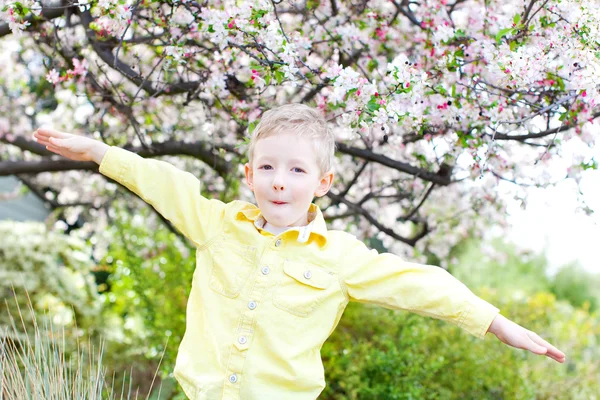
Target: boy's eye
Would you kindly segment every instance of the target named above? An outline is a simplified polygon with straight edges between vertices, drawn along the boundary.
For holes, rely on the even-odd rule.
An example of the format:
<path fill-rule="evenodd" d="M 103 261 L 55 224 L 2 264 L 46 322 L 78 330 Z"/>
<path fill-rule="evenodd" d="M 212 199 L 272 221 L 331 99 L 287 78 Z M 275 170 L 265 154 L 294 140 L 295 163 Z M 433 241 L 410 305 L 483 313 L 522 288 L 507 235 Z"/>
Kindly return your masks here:
<path fill-rule="evenodd" d="M 259 168 L 262 169 L 269 170 L 273 168 L 269 165 L 264 165 Z"/>
<path fill-rule="evenodd" d="M 302 169 L 297 167 L 294 167 L 293 170 L 294 172 L 299 173 L 303 173 L 306 172 Z"/>

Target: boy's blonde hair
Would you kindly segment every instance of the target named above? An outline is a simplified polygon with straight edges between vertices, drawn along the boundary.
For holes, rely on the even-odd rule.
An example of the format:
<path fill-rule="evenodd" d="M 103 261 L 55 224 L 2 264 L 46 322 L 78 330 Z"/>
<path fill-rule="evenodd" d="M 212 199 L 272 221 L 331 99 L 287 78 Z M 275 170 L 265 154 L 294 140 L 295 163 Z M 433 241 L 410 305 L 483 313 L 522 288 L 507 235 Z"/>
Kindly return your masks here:
<path fill-rule="evenodd" d="M 287 104 L 269 110 L 264 113 L 260 121 L 253 131 L 248 148 L 248 156 L 250 165 L 252 165 L 255 145 L 259 139 L 283 133 L 292 133 L 302 137 L 309 138 L 317 154 L 317 160 L 321 174 L 330 171 L 333 166 L 333 160 L 335 152 L 335 139 L 324 117 L 315 109 L 303 104 Z"/>

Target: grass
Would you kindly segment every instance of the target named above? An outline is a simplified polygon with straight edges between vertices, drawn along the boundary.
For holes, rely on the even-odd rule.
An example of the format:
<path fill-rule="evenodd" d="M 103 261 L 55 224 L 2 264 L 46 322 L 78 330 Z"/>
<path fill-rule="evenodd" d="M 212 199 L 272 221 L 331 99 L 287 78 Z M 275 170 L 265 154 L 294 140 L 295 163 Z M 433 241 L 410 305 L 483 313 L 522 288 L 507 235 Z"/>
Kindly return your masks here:
<path fill-rule="evenodd" d="M 33 332 L 27 331 L 24 314 L 16 301 L 19 321 L 17 323 L 9 311 L 11 326 L 0 332 L 0 400 L 55 400 L 138 399 L 140 395 L 137 390 L 133 391 L 130 378 L 128 387 L 124 386 L 128 374 L 124 374 L 123 383 L 119 389 L 114 387 L 115 375 L 109 380 L 106 375 L 106 369 L 102 363 L 104 352 L 104 341 L 95 346 L 90 340 L 83 342 L 77 339 L 73 350 L 69 350 L 70 342 L 63 327 L 56 329 L 49 318 L 44 318 L 43 326 L 39 326 L 28 294 L 27 296 L 30 317 L 33 324 Z M 150 399 L 152 388 L 158 372 L 158 366 L 145 399 Z M 160 399 L 160 386 L 157 395 L 152 395 L 152 399 Z M 9 309 L 8 301 L 5 308 Z"/>

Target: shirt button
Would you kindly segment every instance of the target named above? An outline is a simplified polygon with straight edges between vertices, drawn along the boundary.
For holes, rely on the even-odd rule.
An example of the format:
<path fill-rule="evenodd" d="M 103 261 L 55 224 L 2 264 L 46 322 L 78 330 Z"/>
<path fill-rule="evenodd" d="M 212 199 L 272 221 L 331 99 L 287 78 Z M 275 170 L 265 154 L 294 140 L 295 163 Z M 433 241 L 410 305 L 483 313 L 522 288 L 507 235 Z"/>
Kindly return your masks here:
<path fill-rule="evenodd" d="M 281 239 L 277 239 L 275 243 L 276 248 L 277 247 L 280 247 L 281 243 Z"/>
<path fill-rule="evenodd" d="M 269 267 L 267 266 L 263 266 L 261 270 L 262 274 L 264 275 L 268 275 L 270 271 Z"/>
<path fill-rule="evenodd" d="M 248 308 L 251 310 L 253 310 L 257 307 L 257 303 L 254 301 L 250 301 L 248 304 Z"/>
<path fill-rule="evenodd" d="M 242 345 L 247 343 L 247 338 L 245 336 L 241 336 L 238 338 L 238 342 Z"/>
<path fill-rule="evenodd" d="M 311 271 L 309 270 L 308 270 L 304 272 L 304 276 L 307 280 L 310 279 L 311 279 L 312 275 Z"/>
<path fill-rule="evenodd" d="M 229 376 L 229 381 L 232 383 L 236 383 L 238 379 L 236 374 L 235 373 Z"/>

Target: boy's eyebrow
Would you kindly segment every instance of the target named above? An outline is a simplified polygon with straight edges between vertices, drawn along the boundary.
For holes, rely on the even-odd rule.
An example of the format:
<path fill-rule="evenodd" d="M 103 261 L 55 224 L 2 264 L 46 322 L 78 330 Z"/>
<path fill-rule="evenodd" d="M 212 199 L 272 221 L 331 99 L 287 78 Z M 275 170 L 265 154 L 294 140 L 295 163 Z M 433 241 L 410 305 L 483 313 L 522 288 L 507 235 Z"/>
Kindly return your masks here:
<path fill-rule="evenodd" d="M 274 160 L 274 157 L 270 156 L 259 156 L 257 157 L 256 158 L 256 162 L 270 162 Z"/>
<path fill-rule="evenodd" d="M 286 160 L 290 163 L 294 163 L 306 165 L 310 165 L 310 161 L 304 159 L 298 158 L 292 158 L 288 160 Z M 277 157 L 269 156 L 264 155 L 266 156 L 261 156 L 257 157 L 256 162 L 271 162 L 277 159 Z"/>
<path fill-rule="evenodd" d="M 308 165 L 310 164 L 310 162 L 306 160 L 298 158 L 293 158 L 289 160 L 292 163 L 296 163 Z"/>

